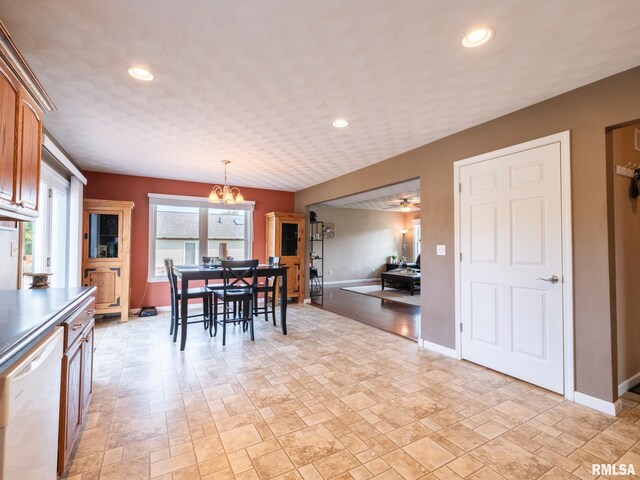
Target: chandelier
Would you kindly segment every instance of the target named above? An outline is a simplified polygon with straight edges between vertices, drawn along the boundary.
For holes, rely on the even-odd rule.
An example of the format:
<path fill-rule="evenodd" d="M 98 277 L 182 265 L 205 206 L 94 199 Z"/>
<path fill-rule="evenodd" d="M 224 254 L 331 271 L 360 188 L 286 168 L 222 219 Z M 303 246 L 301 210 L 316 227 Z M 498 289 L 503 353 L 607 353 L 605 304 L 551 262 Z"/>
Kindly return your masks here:
<path fill-rule="evenodd" d="M 215 185 L 212 190 L 208 198 L 209 202 L 214 203 L 233 204 L 240 203 L 244 203 L 244 198 L 238 187 L 232 187 L 227 184 L 227 165 L 232 162 L 228 160 L 223 160 L 224 166 L 224 186 Z"/>

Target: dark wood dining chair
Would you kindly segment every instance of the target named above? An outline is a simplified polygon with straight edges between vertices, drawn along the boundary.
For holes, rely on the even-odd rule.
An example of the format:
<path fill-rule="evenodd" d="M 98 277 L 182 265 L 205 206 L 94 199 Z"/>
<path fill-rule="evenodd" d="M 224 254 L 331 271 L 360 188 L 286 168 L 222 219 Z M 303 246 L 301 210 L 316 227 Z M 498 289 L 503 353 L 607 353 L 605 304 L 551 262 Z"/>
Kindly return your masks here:
<path fill-rule="evenodd" d="M 215 337 L 219 323 L 223 330 L 223 347 L 226 342 L 226 328 L 228 323 L 242 323 L 243 331 L 250 329 L 251 340 L 255 341 L 253 318 L 253 311 L 254 291 L 257 281 L 257 272 L 258 260 L 231 261 L 223 259 L 222 266 L 223 289 L 219 290 L 214 290 L 213 311 L 212 321 L 209 325 L 209 334 Z M 231 309 L 230 304 L 238 302 L 243 306 L 239 310 Z M 219 305 L 223 305 L 222 318 L 219 320 Z M 214 331 L 212 335 L 212 326 Z"/>
<path fill-rule="evenodd" d="M 268 315 L 272 314 L 273 325 L 276 326 L 276 308 L 275 304 L 278 275 L 273 275 L 271 276 L 261 277 L 254 290 L 254 315 L 258 316 L 263 312 L 265 321 L 268 321 Z M 280 261 L 280 257 L 269 256 L 268 262 L 270 266 L 279 266 Z M 261 294 L 263 299 L 263 304 L 259 305 L 258 301 Z"/>
<path fill-rule="evenodd" d="M 178 327 L 181 323 L 180 314 L 180 303 L 183 299 L 182 294 L 178 286 L 177 276 L 173 273 L 173 260 L 167 257 L 164 262 L 170 286 L 171 302 L 171 316 L 170 335 L 173 334 L 173 341 L 177 342 Z M 201 317 L 203 320 L 187 322 L 188 323 L 204 323 L 205 329 L 209 326 L 211 318 L 210 312 L 211 298 L 212 295 L 211 290 L 205 287 L 200 287 L 196 288 L 189 288 L 187 302 L 188 299 L 201 298 L 203 302 L 203 314 L 198 314 L 190 315 L 186 318 L 194 318 Z"/>
<path fill-rule="evenodd" d="M 207 266 L 214 269 L 214 263 L 219 263 L 218 257 L 208 256 L 202 256 L 202 262 L 203 266 Z M 205 280 L 205 287 L 212 292 L 216 290 L 221 290 L 223 287 L 222 283 L 209 284 L 209 280 Z M 210 302 L 209 311 L 212 312 L 213 310 L 213 306 Z M 215 301 L 213 295 L 211 297 L 211 302 Z M 209 325 L 205 325 L 205 329 L 207 329 Z"/>

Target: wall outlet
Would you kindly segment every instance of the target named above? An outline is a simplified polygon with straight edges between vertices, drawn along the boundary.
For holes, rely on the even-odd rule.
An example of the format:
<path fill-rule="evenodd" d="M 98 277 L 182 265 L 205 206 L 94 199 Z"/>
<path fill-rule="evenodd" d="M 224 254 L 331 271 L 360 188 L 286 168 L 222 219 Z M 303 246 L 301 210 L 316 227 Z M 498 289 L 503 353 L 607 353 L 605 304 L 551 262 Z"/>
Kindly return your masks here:
<path fill-rule="evenodd" d="M 328 275 L 332 275 L 332 270 L 329 270 L 328 273 Z"/>
<path fill-rule="evenodd" d="M 10 249 L 10 256 L 13 257 L 17 257 L 18 255 L 18 244 L 14 242 L 11 242 Z"/>
<path fill-rule="evenodd" d="M 446 245 L 437 245 L 437 249 L 436 254 L 439 256 L 445 256 L 446 254 Z"/>

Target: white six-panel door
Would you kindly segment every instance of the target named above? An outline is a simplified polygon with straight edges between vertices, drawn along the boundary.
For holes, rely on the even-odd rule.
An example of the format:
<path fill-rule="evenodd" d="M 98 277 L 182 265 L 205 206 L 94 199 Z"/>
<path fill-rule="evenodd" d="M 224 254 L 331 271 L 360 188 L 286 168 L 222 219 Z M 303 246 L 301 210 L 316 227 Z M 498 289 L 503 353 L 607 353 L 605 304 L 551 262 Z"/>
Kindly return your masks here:
<path fill-rule="evenodd" d="M 558 142 L 494 158 L 461 167 L 459 177 L 461 185 L 459 218 L 460 246 L 460 288 L 461 352 L 463 358 L 560 393 L 564 393 L 562 215 L 561 148 Z"/>

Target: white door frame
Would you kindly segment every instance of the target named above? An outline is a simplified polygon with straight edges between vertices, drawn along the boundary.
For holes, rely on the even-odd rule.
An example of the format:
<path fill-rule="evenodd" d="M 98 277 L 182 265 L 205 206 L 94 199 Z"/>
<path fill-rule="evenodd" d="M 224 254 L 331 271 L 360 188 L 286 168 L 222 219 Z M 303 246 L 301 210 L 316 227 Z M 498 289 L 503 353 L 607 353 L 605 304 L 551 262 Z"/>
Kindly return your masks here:
<path fill-rule="evenodd" d="M 570 131 L 564 131 L 559 133 L 454 162 L 454 193 L 455 289 L 455 352 L 458 359 L 462 359 L 460 326 L 461 322 L 460 239 L 461 234 L 460 215 L 460 171 L 462 167 L 518 152 L 543 146 L 554 143 L 560 143 L 561 167 L 561 213 L 563 268 L 563 280 L 562 287 L 563 297 L 564 395 L 567 399 L 573 401 L 575 392 L 574 367 L 574 340 L 572 242 L 571 197 L 570 144 Z"/>

